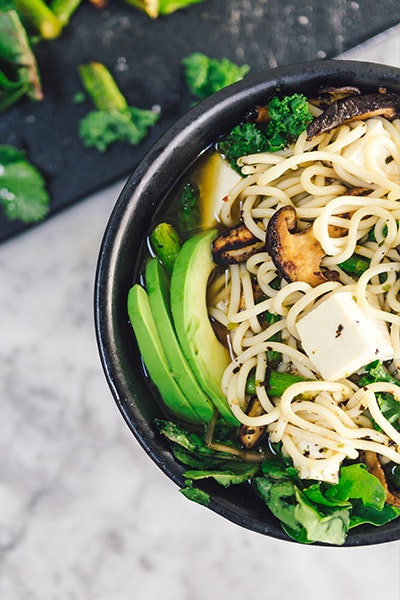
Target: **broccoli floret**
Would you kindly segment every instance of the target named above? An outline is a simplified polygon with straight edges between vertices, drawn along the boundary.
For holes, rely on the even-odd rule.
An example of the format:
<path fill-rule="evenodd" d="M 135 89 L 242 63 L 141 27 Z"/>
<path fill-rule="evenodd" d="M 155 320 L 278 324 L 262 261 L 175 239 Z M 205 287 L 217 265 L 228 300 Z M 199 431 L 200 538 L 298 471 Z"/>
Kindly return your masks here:
<path fill-rule="evenodd" d="M 267 107 L 269 118 L 266 123 L 246 123 L 236 126 L 218 145 L 219 149 L 229 161 L 232 167 L 240 171 L 237 165 L 238 158 L 246 155 L 263 152 L 275 152 L 281 150 L 296 139 L 313 118 L 308 108 L 307 98 L 299 93 L 283 97 L 282 101 L 277 97 L 272 98 Z"/>
<path fill-rule="evenodd" d="M 89 112 L 79 123 L 79 134 L 85 145 L 91 147 L 95 147 L 98 151 L 103 152 L 112 144 L 118 141 L 134 145 L 138 145 L 148 133 L 148 129 L 156 123 L 160 114 L 152 110 L 141 109 L 129 106 L 108 69 L 102 63 L 91 63 L 79 66 L 79 72 L 84 88 L 91 98 L 97 110 Z"/>

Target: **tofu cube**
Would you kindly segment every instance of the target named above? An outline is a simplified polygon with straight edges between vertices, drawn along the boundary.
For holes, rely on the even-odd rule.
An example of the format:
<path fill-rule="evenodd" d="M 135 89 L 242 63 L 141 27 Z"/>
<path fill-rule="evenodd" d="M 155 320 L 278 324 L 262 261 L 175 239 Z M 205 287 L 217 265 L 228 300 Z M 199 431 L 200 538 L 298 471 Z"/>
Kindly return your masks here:
<path fill-rule="evenodd" d="M 383 320 L 374 319 L 360 308 L 351 292 L 343 292 L 335 293 L 313 309 L 297 322 L 297 330 L 304 350 L 321 376 L 326 380 L 336 380 L 347 377 L 356 372 L 362 367 L 375 360 L 383 361 L 393 359 L 394 353 L 387 325 Z"/>

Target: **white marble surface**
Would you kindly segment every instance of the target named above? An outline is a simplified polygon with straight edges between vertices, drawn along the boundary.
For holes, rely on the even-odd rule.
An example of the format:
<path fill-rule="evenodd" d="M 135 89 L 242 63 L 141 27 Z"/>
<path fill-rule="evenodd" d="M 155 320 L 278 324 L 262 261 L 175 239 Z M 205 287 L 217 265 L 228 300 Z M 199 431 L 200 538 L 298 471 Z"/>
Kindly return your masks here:
<path fill-rule="evenodd" d="M 266 538 L 225 521 L 209 511 L 183 498 L 140 448 L 117 411 L 101 371 L 95 341 L 92 311 L 93 280 L 99 245 L 108 216 L 121 187 L 122 182 L 90 198 L 30 232 L 4 244 L 0 249 L 0 599 L 5 600 L 142 600 L 200 600 L 211 598 L 265 597 L 280 600 L 299 598 L 316 600 L 400 598 L 400 542 L 354 549 L 306 547 Z M 352 56 L 400 65 L 398 38 Z"/>

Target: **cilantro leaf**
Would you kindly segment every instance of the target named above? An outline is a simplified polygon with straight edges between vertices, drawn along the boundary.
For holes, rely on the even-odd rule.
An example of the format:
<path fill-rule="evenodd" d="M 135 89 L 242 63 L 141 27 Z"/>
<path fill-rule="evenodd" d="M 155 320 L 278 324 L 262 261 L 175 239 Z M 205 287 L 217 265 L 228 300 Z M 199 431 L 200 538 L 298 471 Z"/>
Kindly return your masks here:
<path fill-rule="evenodd" d="M 44 179 L 40 172 L 25 158 L 25 153 L 10 146 L 4 145 L 0 147 L 0 202 L 7 218 L 12 221 L 19 220 L 26 224 L 38 222 L 42 220 L 47 216 L 49 209 L 49 195 L 46 188 Z"/>

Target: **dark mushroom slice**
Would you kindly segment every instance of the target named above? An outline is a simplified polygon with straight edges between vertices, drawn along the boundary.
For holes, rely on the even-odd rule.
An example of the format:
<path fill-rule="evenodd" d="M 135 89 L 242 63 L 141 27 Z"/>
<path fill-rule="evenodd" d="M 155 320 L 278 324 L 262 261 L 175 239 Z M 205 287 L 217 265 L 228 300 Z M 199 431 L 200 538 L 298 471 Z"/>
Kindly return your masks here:
<path fill-rule="evenodd" d="M 361 91 L 358 87 L 352 86 L 344 86 L 338 87 L 328 86 L 318 90 L 318 96 L 316 97 L 309 98 L 309 103 L 313 105 L 325 110 L 336 101 L 345 98 L 356 95 L 360 95 Z"/>
<path fill-rule="evenodd" d="M 338 127 L 346 122 L 380 116 L 386 117 L 387 119 L 392 120 L 400 115 L 400 98 L 397 94 L 381 91 L 381 92 L 344 98 L 336 101 L 319 116 L 314 119 L 307 127 L 307 140 Z"/>
<path fill-rule="evenodd" d="M 217 265 L 225 266 L 231 264 L 236 264 L 244 262 L 252 255 L 265 249 L 265 242 L 256 237 L 242 222 L 226 231 L 214 240 L 212 247 L 213 259 Z"/>
<path fill-rule="evenodd" d="M 379 461 L 378 457 L 376 453 L 371 451 L 365 451 L 364 454 L 365 461 L 368 471 L 376 477 L 380 482 L 384 488 L 386 493 L 386 502 L 393 506 L 400 507 L 400 494 L 390 490 L 387 482 L 385 473 Z"/>
<path fill-rule="evenodd" d="M 241 425 L 240 430 L 240 443 L 247 449 L 254 449 L 261 441 L 266 433 L 266 426 L 257 426 Z M 253 417 L 261 416 L 265 412 L 257 396 L 251 396 L 246 412 L 247 415 Z"/>
<path fill-rule="evenodd" d="M 281 276 L 288 282 L 303 281 L 315 287 L 329 279 L 320 271 L 320 263 L 325 254 L 314 234 L 311 226 L 303 231 L 297 232 L 297 216 L 295 208 L 289 205 L 281 208 L 270 219 L 267 229 L 266 244 L 267 250 Z"/>

